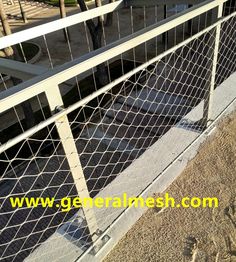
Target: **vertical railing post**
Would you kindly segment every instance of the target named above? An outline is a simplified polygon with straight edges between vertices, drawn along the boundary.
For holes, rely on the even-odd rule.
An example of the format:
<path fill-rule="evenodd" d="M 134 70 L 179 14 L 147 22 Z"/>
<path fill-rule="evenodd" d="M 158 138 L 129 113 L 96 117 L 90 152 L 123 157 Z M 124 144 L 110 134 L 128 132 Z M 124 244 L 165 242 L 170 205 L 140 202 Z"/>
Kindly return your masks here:
<path fill-rule="evenodd" d="M 206 128 L 208 126 L 210 121 L 212 121 L 211 116 L 212 118 L 212 112 L 213 98 L 215 86 L 216 74 L 218 57 L 219 49 L 220 38 L 221 28 L 221 23 L 220 23 L 216 26 L 215 33 L 214 48 L 213 53 L 212 70 L 210 78 L 210 86 L 209 91 L 208 89 L 205 96 L 206 98 L 205 99 L 203 113 L 203 123 Z M 217 17 L 215 18 L 220 19 L 223 15 L 223 6 L 224 2 L 220 3 L 217 9 Z"/>
<path fill-rule="evenodd" d="M 78 194 L 81 199 L 89 198 L 89 194 L 86 182 L 83 172 L 78 153 L 69 122 L 67 115 L 64 115 L 59 119 L 55 122 L 58 134 L 64 150 L 70 169 Z M 57 108 L 63 108 L 63 102 L 60 91 L 58 86 L 52 86 L 46 93 L 50 109 L 53 112 L 57 111 Z M 87 222 L 87 224 L 92 240 L 95 241 L 98 230 L 97 221 L 93 209 L 88 207 L 83 207 L 84 214 Z"/>
<path fill-rule="evenodd" d="M 22 18 L 22 19 L 24 23 L 28 23 L 27 17 L 23 7 L 22 4 L 23 3 L 19 0 L 18 1 L 19 5 Z"/>

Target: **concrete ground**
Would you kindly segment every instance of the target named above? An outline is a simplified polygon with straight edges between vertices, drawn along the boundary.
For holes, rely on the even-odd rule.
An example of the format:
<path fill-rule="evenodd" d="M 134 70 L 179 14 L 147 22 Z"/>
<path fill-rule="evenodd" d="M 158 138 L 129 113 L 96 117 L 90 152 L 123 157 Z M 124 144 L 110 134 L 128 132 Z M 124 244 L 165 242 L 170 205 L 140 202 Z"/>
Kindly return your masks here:
<path fill-rule="evenodd" d="M 111 252 L 104 261 L 109 262 L 130 261 L 128 262 L 145 261 L 161 262 L 178 261 L 192 261 L 236 262 L 236 177 L 235 173 L 236 167 L 236 114 L 234 113 L 222 122 L 213 137 L 203 144 L 195 158 L 190 162 L 185 170 L 182 174 L 166 191 L 173 197 L 178 200 L 185 196 L 194 197 L 217 197 L 219 200 L 219 208 L 190 209 L 178 208 L 174 209 L 168 208 L 162 212 L 152 209 L 142 216 L 128 233 L 123 238 Z M 194 256 L 187 257 L 183 253 L 186 248 L 186 242 L 189 237 L 193 237 L 197 242 L 195 250 L 193 250 Z"/>

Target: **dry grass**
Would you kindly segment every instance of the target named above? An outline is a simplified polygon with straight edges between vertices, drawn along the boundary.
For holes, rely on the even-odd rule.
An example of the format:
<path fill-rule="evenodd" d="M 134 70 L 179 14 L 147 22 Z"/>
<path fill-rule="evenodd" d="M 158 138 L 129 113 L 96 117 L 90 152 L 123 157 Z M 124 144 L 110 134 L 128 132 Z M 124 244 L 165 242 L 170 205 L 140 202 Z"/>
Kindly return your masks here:
<path fill-rule="evenodd" d="M 184 261 L 211 261 L 236 262 L 236 119 L 235 114 L 226 119 L 212 138 L 202 145 L 196 157 L 190 162 L 185 170 L 181 175 L 167 190 L 169 194 L 177 199 L 187 196 L 191 197 L 195 196 L 200 197 L 218 197 L 219 201 L 219 208 L 180 209 L 167 209 L 160 213 L 150 210 L 144 215 L 140 219 L 118 244 L 105 260 L 105 262 L 124 261 L 169 261 L 173 262 Z M 187 257 L 183 254 L 187 241 L 190 236 L 196 239 L 196 244 L 192 243 L 192 247 L 195 246 L 194 256 Z"/>

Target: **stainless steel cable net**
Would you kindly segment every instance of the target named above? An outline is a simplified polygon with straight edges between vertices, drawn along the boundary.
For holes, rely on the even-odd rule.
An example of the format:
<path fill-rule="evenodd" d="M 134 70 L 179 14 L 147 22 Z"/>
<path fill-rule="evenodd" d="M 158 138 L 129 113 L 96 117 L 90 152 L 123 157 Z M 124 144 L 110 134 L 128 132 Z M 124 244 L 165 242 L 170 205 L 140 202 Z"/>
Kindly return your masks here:
<path fill-rule="evenodd" d="M 100 232 L 91 232 L 91 226 L 97 227 L 103 230 L 120 214 L 119 210 L 111 210 L 109 214 L 104 215 L 102 210 L 96 212 L 96 226 L 93 220 L 89 220 L 85 210 L 71 206 L 66 213 L 62 211 L 61 200 L 66 197 L 73 199 L 87 191 L 89 197 L 106 196 L 106 189 L 117 183 L 119 176 L 169 131 L 183 120 L 189 112 L 202 102 L 209 100 L 209 90 L 212 79 L 212 73 L 216 35 L 215 27 L 170 52 L 132 74 L 123 81 L 90 100 L 67 115 L 70 132 L 62 139 L 59 130 L 66 122 L 63 117 L 25 138 L 1 153 L 0 166 L 1 171 L 0 186 L 1 193 L 0 198 L 0 261 L 29 261 L 48 260 L 61 261 L 68 258 L 71 252 L 71 258 L 75 259 L 85 250 L 92 245 L 94 239 L 98 238 Z M 235 70 L 235 15 L 222 23 L 216 73 L 215 88 L 231 75 Z M 9 202 L 12 197 L 27 198 L 55 198 L 54 205 L 50 207 L 43 207 L 41 203 L 36 207 L 19 207 L 13 208 Z M 85 185 L 79 176 L 74 175 L 72 170 L 79 167 L 83 171 Z M 67 160 L 75 155 L 80 160 L 72 167 Z M 204 121 L 195 124 L 194 128 L 200 132 L 204 129 Z M 43 108 L 47 102 L 36 98 L 39 108 L 44 112 Z M 69 150 L 64 146 L 69 142 L 76 146 Z M 126 185 L 125 179 L 119 188 L 128 187 L 132 188 L 132 184 Z M 14 108 L 15 115 L 19 108 Z"/>

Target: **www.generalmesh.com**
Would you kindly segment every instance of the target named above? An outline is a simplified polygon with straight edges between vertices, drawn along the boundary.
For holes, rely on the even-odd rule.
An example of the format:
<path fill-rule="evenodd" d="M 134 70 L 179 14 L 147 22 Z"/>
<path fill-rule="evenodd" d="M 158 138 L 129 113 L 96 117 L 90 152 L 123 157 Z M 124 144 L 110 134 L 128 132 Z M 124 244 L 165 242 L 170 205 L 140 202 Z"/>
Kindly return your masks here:
<path fill-rule="evenodd" d="M 92 207 L 101 208 L 107 208 L 111 207 L 116 208 L 125 208 L 133 206 L 137 208 L 141 207 L 156 208 L 217 208 L 219 205 L 217 197 L 206 197 L 202 198 L 196 197 L 183 197 L 178 203 L 173 196 L 172 198 L 168 193 L 165 193 L 163 197 L 149 197 L 145 198 L 141 197 L 128 197 L 125 192 L 121 197 L 98 197 L 94 198 L 86 197 L 88 198 L 72 197 L 65 197 L 60 200 L 53 198 L 45 197 L 47 198 L 36 197 L 38 198 L 30 197 L 10 197 L 10 201 L 12 208 L 24 208 L 22 207 L 32 208 L 40 206 L 44 208 L 51 208 L 55 207 L 60 208 L 62 212 L 66 212 L 74 208 L 94 208 Z"/>

